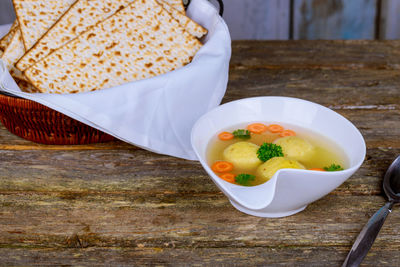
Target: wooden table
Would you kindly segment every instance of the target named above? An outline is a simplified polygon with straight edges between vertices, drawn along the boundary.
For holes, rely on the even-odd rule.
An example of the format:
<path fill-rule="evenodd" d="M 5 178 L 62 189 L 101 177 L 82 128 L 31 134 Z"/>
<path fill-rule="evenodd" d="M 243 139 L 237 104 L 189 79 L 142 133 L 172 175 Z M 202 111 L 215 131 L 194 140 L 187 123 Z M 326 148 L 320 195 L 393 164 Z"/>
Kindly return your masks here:
<path fill-rule="evenodd" d="M 277 95 L 304 98 L 329 107 L 351 120 L 361 131 L 367 143 L 367 156 L 360 170 L 332 193 L 308 206 L 304 212 L 281 219 L 257 218 L 238 212 L 212 182 L 198 162 L 188 161 L 151 153 L 122 142 L 77 146 L 46 146 L 24 141 L 0 127 L 0 265 L 77 265 L 129 265 L 133 264 L 213 266 L 217 265 L 270 266 L 340 266 L 356 237 L 369 218 L 385 201 L 381 187 L 384 171 L 400 151 L 400 41 L 304 41 L 264 42 L 233 42 L 233 56 L 231 61 L 230 80 L 224 102 L 252 96 Z M 400 208 L 396 207 L 390 215 L 370 252 L 364 261 L 365 266 L 400 266 Z"/>

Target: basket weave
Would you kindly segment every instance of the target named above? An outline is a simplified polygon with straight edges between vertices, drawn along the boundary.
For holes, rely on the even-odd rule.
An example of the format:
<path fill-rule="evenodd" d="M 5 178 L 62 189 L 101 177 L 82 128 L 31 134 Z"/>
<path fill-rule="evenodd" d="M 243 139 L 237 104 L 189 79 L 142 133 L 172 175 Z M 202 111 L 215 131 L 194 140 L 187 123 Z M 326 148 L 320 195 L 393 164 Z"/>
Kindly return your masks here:
<path fill-rule="evenodd" d="M 71 118 L 59 112 L 33 101 L 16 97 L 0 94 L 0 121 L 9 131 L 20 137 L 37 143 L 55 145 L 73 145 L 94 143 L 107 142 L 117 139 L 103 132 L 86 125 Z"/>

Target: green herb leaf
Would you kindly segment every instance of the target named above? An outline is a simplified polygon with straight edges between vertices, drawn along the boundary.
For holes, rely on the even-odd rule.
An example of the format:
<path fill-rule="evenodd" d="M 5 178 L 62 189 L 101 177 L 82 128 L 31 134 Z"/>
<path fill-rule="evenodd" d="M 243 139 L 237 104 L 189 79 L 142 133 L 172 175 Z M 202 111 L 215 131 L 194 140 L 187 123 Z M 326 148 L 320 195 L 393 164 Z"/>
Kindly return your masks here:
<path fill-rule="evenodd" d="M 327 171 L 339 171 L 344 169 L 340 166 L 341 165 L 332 164 L 328 167 L 324 167 L 324 170 Z"/>
<path fill-rule="evenodd" d="M 242 129 L 238 129 L 233 132 L 234 137 L 242 139 L 248 139 L 252 136 L 250 136 L 250 131 L 248 130 Z"/>
<path fill-rule="evenodd" d="M 258 150 L 257 153 L 258 158 L 262 161 L 265 162 L 270 159 L 274 157 L 283 157 L 284 155 L 282 151 L 282 147 L 279 145 L 274 144 L 270 143 L 263 143 Z"/>
<path fill-rule="evenodd" d="M 254 175 L 246 174 L 240 174 L 236 176 L 235 179 L 236 182 L 241 185 L 248 186 L 250 185 L 250 182 L 255 180 L 255 176 Z"/>

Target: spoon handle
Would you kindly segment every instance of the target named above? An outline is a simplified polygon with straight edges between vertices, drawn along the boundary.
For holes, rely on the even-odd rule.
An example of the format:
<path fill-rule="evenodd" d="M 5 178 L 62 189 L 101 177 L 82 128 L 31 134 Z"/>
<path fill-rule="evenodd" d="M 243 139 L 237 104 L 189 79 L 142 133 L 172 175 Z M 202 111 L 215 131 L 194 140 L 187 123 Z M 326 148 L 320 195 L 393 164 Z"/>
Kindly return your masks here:
<path fill-rule="evenodd" d="M 362 261 L 367 254 L 376 238 L 380 230 L 384 223 L 387 216 L 391 211 L 394 202 L 387 202 L 384 206 L 377 211 L 370 219 L 364 227 L 358 236 L 353 245 L 342 266 L 343 267 L 355 266 L 359 266 Z"/>

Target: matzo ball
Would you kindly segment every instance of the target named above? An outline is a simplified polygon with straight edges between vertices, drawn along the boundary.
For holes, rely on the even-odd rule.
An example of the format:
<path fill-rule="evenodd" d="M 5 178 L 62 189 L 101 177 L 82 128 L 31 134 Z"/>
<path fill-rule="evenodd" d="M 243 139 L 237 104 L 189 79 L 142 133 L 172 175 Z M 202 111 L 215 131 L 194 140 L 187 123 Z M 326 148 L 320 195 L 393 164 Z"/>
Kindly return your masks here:
<path fill-rule="evenodd" d="M 249 170 L 255 168 L 262 163 L 257 156 L 257 151 L 259 148 L 259 146 L 249 142 L 241 141 L 243 142 L 238 142 L 231 145 L 226 148 L 223 153 L 224 160 L 225 160 L 235 165 L 235 169 L 244 170 Z"/>
<path fill-rule="evenodd" d="M 286 168 L 297 169 L 305 169 L 305 167 L 297 161 L 295 160 L 282 157 L 275 157 L 270 159 L 261 165 L 257 168 L 257 176 L 265 182 L 272 178 L 273 175 L 280 169 Z"/>
<path fill-rule="evenodd" d="M 295 136 L 288 136 L 286 137 L 280 138 L 274 141 L 274 143 L 281 146 L 285 157 L 296 160 L 301 161 L 306 161 L 310 159 L 315 151 L 314 146 L 305 140 L 299 137 Z"/>

